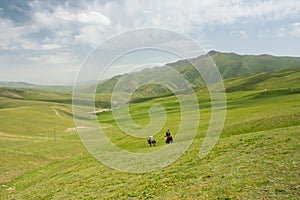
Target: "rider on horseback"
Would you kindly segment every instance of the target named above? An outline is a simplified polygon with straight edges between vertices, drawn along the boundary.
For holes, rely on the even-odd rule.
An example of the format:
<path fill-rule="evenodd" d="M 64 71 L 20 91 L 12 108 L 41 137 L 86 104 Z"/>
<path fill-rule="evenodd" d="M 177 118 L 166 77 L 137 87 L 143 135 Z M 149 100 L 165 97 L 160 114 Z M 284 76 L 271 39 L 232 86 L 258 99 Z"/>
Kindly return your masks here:
<path fill-rule="evenodd" d="M 173 139 L 170 131 L 168 130 L 166 133 L 165 137 L 166 143 L 166 144 L 173 143 Z"/>
<path fill-rule="evenodd" d="M 170 131 L 168 130 L 166 133 L 166 137 L 170 137 L 171 135 Z"/>
<path fill-rule="evenodd" d="M 156 144 L 156 142 L 153 136 L 152 135 L 148 137 L 150 138 L 147 139 L 149 145 L 152 146 L 152 145 L 155 146 Z"/>

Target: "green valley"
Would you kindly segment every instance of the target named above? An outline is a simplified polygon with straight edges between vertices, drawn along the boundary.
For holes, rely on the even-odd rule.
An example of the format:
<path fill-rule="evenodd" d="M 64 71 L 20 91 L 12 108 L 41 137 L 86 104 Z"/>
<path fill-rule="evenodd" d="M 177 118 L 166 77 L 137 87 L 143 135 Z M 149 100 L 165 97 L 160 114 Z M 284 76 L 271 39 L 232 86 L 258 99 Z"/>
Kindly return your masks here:
<path fill-rule="evenodd" d="M 148 173 L 131 173 L 115 171 L 99 162 L 85 149 L 76 131 L 72 113 L 72 95 L 69 88 L 56 91 L 33 87 L 0 87 L 0 174 L 0 199 L 196 199 L 299 199 L 300 195 L 300 76 L 300 58 L 275 58 L 267 55 L 252 57 L 232 54 L 226 55 L 210 51 L 225 80 L 227 106 L 225 126 L 218 142 L 212 151 L 203 159 L 199 159 L 199 151 L 207 130 L 211 118 L 210 98 L 206 87 L 202 86 L 201 80 L 193 79 L 187 66 L 174 65 L 194 83 L 194 90 L 199 101 L 200 124 L 197 134 L 190 148 L 174 163 L 167 167 Z M 164 129 L 155 135 L 158 145 L 150 148 L 145 138 L 136 138 L 125 134 L 118 128 L 110 110 L 97 113 L 99 124 L 109 138 L 116 146 L 131 152 L 148 152 L 157 150 L 165 145 L 164 136 L 166 129 L 176 132 L 180 118 L 180 106 L 173 95 L 167 90 L 151 85 L 147 85 L 136 91 L 130 105 L 131 118 L 137 123 L 143 126 L 149 123 L 149 108 L 157 102 L 166 108 L 167 120 Z M 110 90 L 120 77 L 116 77 L 103 83 L 97 89 L 96 101 L 97 109 L 109 108 Z M 234 69 L 228 69 L 229 64 Z M 260 65 L 260 68 L 251 67 Z"/>

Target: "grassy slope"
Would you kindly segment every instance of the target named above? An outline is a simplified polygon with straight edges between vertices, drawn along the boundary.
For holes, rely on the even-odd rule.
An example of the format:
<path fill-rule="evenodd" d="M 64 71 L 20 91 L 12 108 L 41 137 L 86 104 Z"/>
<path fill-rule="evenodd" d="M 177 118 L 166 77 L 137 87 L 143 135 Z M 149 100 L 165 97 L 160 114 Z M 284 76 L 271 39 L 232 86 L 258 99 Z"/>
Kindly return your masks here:
<path fill-rule="evenodd" d="M 294 87 L 299 88 L 300 86 L 299 84 L 300 80 L 300 67 L 295 67 L 297 68 L 293 68 L 280 71 L 271 73 L 263 72 L 256 74 L 252 76 L 240 78 L 233 78 L 229 80 L 226 81 L 226 88 L 227 92 L 230 92 L 244 90 L 269 90 L 281 88 L 289 88 L 293 89 Z M 280 83 L 279 85 L 277 84 Z"/>
<path fill-rule="evenodd" d="M 223 79 L 238 77 L 249 76 L 259 73 L 264 72 L 273 72 L 296 67 L 300 66 L 300 57 L 280 57 L 268 55 L 240 55 L 232 53 L 224 53 L 212 51 L 207 54 L 211 56 L 210 57 L 215 63 L 218 68 Z M 211 67 L 211 60 L 206 56 L 199 56 L 199 57 L 187 60 L 182 60 L 172 63 L 167 64 L 167 66 L 175 68 L 178 71 L 190 82 L 192 86 L 196 87 L 204 85 L 202 80 L 199 75 L 199 73 L 192 64 L 199 68 L 204 67 Z M 146 77 L 153 75 L 153 79 L 154 78 L 160 75 L 162 79 L 164 76 L 169 77 L 170 71 L 165 67 L 159 67 L 161 68 L 147 69 L 142 71 L 135 74 L 134 79 L 138 82 L 138 80 L 146 80 Z M 131 79 L 132 74 L 126 74 L 126 75 L 114 77 L 101 83 L 97 89 L 97 93 L 111 93 L 114 86 L 121 77 Z M 148 87 L 146 91 L 151 91 L 155 94 L 159 94 L 162 92 L 168 92 L 165 90 L 161 91 L 154 87 L 155 88 Z M 145 90 L 140 89 L 138 96 L 142 96 Z M 144 94 L 144 96 L 150 97 L 151 95 Z M 204 72 L 204 69 L 200 69 L 200 71 Z"/>
<path fill-rule="evenodd" d="M 70 157 L 79 152 L 83 149 L 74 132 L 64 132 L 68 128 L 74 127 L 70 104 L 56 103 L 63 102 L 71 98 L 70 94 L 43 92 L 39 92 L 35 90 L 27 89 L 16 89 L 0 88 L 0 143 L 1 153 L 0 157 L 2 158 L 0 168 L 2 174 L 0 180 L 1 183 L 9 181 L 12 179 L 30 171 L 46 165 L 50 163 Z M 54 131 L 56 131 L 57 143 L 54 143 Z M 65 150 L 70 148 L 74 148 L 74 152 Z M 64 156 L 61 151 L 66 151 Z"/>
<path fill-rule="evenodd" d="M 264 81 L 254 81 L 256 77 L 231 80 L 226 82 L 227 88 L 236 88 L 227 94 L 228 103 L 227 118 L 223 134 L 216 146 L 210 154 L 202 160 L 198 159 L 198 154 L 210 115 L 208 97 L 200 90 L 198 95 L 200 104 L 201 120 L 201 125 L 196 138 L 190 149 L 174 164 L 168 167 L 150 174 L 131 174 L 115 171 L 101 164 L 88 154 L 81 144 L 75 133 L 63 131 L 68 127 L 74 126 L 70 115 L 70 107 L 66 104 L 50 102 L 29 101 L 34 104 L 12 108 L 0 109 L 1 159 L 1 188 L 0 198 L 51 198 L 56 199 L 71 198 L 75 199 L 82 198 L 120 198 L 189 199 L 297 199 L 300 195 L 299 188 L 300 142 L 300 94 L 294 92 L 290 93 L 288 87 L 292 87 L 297 91 L 299 76 L 299 69 L 294 69 L 292 73 L 281 74 L 279 78 L 260 78 Z M 167 108 L 169 120 L 166 127 L 176 130 L 175 121 L 179 120 L 178 106 L 174 97 L 170 96 L 140 103 L 132 104 L 131 109 L 133 119 L 138 123 L 143 125 L 149 123 L 148 109 L 153 103 L 160 102 Z M 107 133 L 118 146 L 133 151 L 147 151 L 155 149 L 148 148 L 144 140 L 135 139 L 123 134 L 115 127 L 110 113 L 104 113 L 99 116 L 102 126 L 107 128 Z M 162 138 L 163 131 L 157 136 L 158 144 L 157 149 L 163 144 Z M 57 126 L 57 143 L 53 141 L 53 126 Z M 266 93 L 263 89 L 267 83 L 273 86 L 271 91 Z M 242 84 L 246 82 L 256 82 L 249 88 Z M 296 84 L 286 85 L 287 81 L 292 78 Z M 61 116 L 56 115 L 54 108 Z M 239 91 L 245 87 L 244 91 Z"/>
<path fill-rule="evenodd" d="M 211 57 L 217 65 L 220 72 L 223 78 L 238 77 L 245 76 L 249 76 L 261 72 L 272 72 L 286 69 L 300 66 L 299 64 L 300 58 L 294 57 L 280 57 L 268 55 L 243 55 L 243 56 L 232 53 L 225 53 L 211 52 Z"/>
<path fill-rule="evenodd" d="M 71 104 L 72 102 L 70 92 L 52 92 L 45 90 L 36 89 L 18 88 L 1 88 L 0 86 L 0 98 L 8 98 L 14 100 L 36 101 L 45 102 L 51 102 L 64 103 Z"/>
<path fill-rule="evenodd" d="M 241 135 L 221 139 L 213 151 L 205 158 L 201 160 L 197 157 L 201 140 L 197 139 L 189 150 L 174 164 L 164 169 L 148 174 L 132 174 L 117 172 L 102 165 L 88 154 L 78 155 L 60 162 L 51 164 L 20 177 L 7 185 L 2 189 L 13 188 L 5 192 L 12 198 L 49 198 L 58 199 L 69 198 L 73 199 L 84 198 L 112 198 L 116 199 L 134 197 L 138 198 L 173 199 L 236 199 L 261 199 L 265 198 L 272 199 L 297 199 L 299 195 L 299 177 L 297 173 L 299 169 L 299 126 Z"/>

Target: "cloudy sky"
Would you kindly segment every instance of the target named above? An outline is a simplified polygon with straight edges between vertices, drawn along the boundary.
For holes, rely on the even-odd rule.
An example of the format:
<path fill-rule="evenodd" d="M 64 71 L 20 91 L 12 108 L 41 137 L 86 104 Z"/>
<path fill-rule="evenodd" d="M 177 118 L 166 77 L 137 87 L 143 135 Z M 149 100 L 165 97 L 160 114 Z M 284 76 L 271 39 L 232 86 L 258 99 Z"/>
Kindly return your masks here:
<path fill-rule="evenodd" d="M 38 1 L 0 0 L 0 81 L 23 81 L 40 84 L 68 84 L 73 82 L 82 63 L 90 51 L 109 38 L 127 31 L 140 28 L 153 27 L 170 29 L 186 35 L 198 42 L 206 50 L 216 50 L 226 52 L 235 52 L 241 54 L 265 54 L 296 56 L 300 56 L 300 0 L 294 0 L 206 0 L 176 1 L 172 0 L 168 1 L 154 0 L 149 1 L 137 0 L 110 1 L 106 0 L 69 1 L 51 0 Z"/>

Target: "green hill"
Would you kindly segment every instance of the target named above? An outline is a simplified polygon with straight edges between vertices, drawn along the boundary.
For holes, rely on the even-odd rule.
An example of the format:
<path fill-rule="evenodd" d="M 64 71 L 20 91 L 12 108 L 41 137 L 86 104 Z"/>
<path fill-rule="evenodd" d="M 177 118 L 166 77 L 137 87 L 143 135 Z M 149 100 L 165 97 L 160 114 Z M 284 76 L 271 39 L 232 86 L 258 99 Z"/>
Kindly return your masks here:
<path fill-rule="evenodd" d="M 222 75 L 223 79 L 234 77 L 238 77 L 254 75 L 254 74 L 262 72 L 272 72 L 300 66 L 300 57 L 284 57 L 268 55 L 264 54 L 265 55 L 240 55 L 233 53 L 226 53 L 210 52 L 209 54 L 216 64 L 219 70 Z M 200 59 L 202 58 L 197 58 Z"/>
<path fill-rule="evenodd" d="M 172 67 L 182 74 L 186 80 L 188 80 L 193 87 L 204 86 L 203 81 L 197 70 L 191 65 L 193 64 L 205 70 L 206 67 L 210 67 L 210 58 L 214 61 L 220 72 L 224 80 L 231 78 L 245 77 L 264 72 L 273 72 L 300 66 L 300 57 L 283 57 L 267 55 L 240 55 L 232 53 L 223 53 L 214 51 L 210 51 L 207 55 L 203 55 L 196 58 L 186 60 L 182 60 L 172 63 L 166 64 L 165 67 L 159 67 L 151 69 L 146 69 L 138 73 L 121 75 L 114 77 L 99 84 L 97 88 L 97 93 L 106 94 L 112 92 L 115 85 L 121 77 L 124 78 L 133 79 L 132 77 L 139 82 L 139 80 L 143 80 L 148 79 L 145 77 L 153 76 L 154 80 L 158 75 L 162 78 L 164 77 L 169 78 L 170 71 L 166 67 Z M 147 86 L 144 91 L 142 87 L 135 95 L 140 97 L 143 96 L 146 98 L 153 96 L 161 96 L 160 92 L 166 93 L 168 90 L 155 88 L 151 88 L 151 86 Z M 124 87 L 124 92 L 131 89 Z"/>
<path fill-rule="evenodd" d="M 227 92 L 244 91 L 252 91 L 257 90 L 262 91 L 262 95 L 270 95 L 276 93 L 284 93 L 288 94 L 293 93 L 299 93 L 300 87 L 300 67 L 295 67 L 284 70 L 272 72 L 261 72 L 254 75 L 243 77 L 229 78 L 224 80 L 224 84 Z M 152 84 L 147 84 L 137 89 L 133 94 L 131 98 L 131 102 L 139 102 L 151 100 L 151 99 L 161 97 L 172 96 L 173 94 L 171 91 L 164 87 L 158 85 Z M 96 96 L 97 102 L 96 106 L 105 107 L 110 107 L 111 96 L 110 93 L 100 93 Z M 113 85 L 111 80 L 106 81 L 103 88 L 101 84 L 97 88 L 104 92 L 107 89 L 111 90 L 111 88 Z M 195 91 L 207 92 L 205 87 L 201 85 L 196 88 L 195 87 Z M 119 76 L 114 79 L 114 83 L 117 83 L 121 76 Z M 137 76 L 140 77 L 141 75 Z"/>
<path fill-rule="evenodd" d="M 13 102 L 17 102 L 18 99 L 21 103 L 20 99 L 24 103 L 31 101 L 47 102 L 51 102 L 64 103 L 71 104 L 72 100 L 71 93 L 65 92 L 55 92 L 47 90 L 38 89 L 22 88 L 12 88 L 10 87 L 6 88 L 0 88 L 0 98 L 4 98 L 9 99 Z"/>
<path fill-rule="evenodd" d="M 209 96 L 205 87 L 197 87 L 196 92 L 199 103 L 200 125 L 195 138 L 190 148 L 174 163 L 169 166 L 150 173 L 135 174 L 116 171 L 97 161 L 83 146 L 75 129 L 70 101 L 72 94 L 45 91 L 30 89 L 0 88 L 0 199 L 293 199 L 299 199 L 300 133 L 300 92 L 300 67 L 273 72 L 263 72 L 246 77 L 230 78 L 225 81 L 227 101 L 227 113 L 225 125 L 220 138 L 213 150 L 203 160 L 198 157 L 200 148 L 210 122 L 211 113 Z M 146 142 L 146 138 L 136 138 L 126 134 L 118 128 L 110 111 L 97 114 L 99 124 L 109 139 L 117 146 L 127 151 L 134 152 L 148 152 L 156 150 L 165 146 L 163 137 L 166 129 L 170 129 L 175 135 L 181 118 L 180 108 L 175 96 L 167 95 L 147 99 L 142 95 L 130 103 L 130 113 L 133 120 L 140 125 L 147 125 L 151 120 L 149 116 L 149 108 L 155 104 L 161 104 L 165 109 L 168 117 L 164 128 L 155 135 L 157 146 L 150 148 Z M 152 87 L 162 94 L 167 91 L 162 91 L 154 85 L 146 85 L 136 93 L 151 92 L 148 87 Z M 145 95 L 154 95 L 150 93 Z"/>
<path fill-rule="evenodd" d="M 274 89 L 285 88 L 289 88 L 293 93 L 293 88 L 298 88 L 300 87 L 299 82 L 300 84 L 300 67 L 296 67 L 298 68 L 293 68 L 271 73 L 263 72 L 257 74 L 252 76 L 240 78 L 237 78 L 229 79 L 225 81 L 226 87 L 226 91 L 228 92 L 246 90 L 264 90 L 266 91 Z"/>

